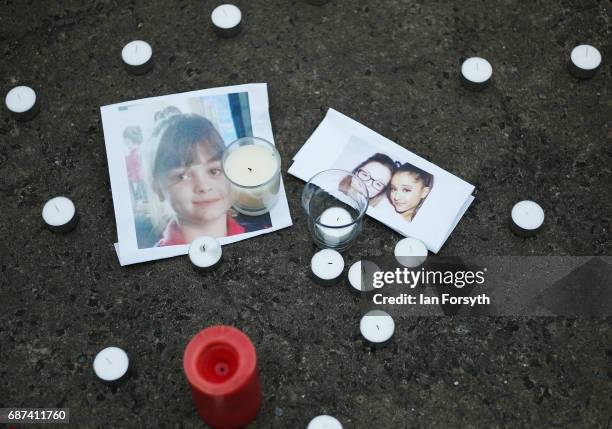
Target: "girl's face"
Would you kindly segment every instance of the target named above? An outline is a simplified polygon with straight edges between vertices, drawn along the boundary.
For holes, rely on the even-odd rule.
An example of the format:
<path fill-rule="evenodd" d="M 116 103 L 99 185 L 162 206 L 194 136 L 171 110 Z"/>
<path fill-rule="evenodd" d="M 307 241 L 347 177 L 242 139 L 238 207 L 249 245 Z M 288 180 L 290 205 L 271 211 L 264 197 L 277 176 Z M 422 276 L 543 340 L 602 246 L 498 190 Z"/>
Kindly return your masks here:
<path fill-rule="evenodd" d="M 394 174 L 391 180 L 389 194 L 390 200 L 395 209 L 399 213 L 403 213 L 415 209 L 424 198 L 426 198 L 431 188 L 424 186 L 422 180 L 412 173 L 406 172 L 399 172 Z"/>
<path fill-rule="evenodd" d="M 202 145 L 198 145 L 191 165 L 177 168 L 167 171 L 161 183 L 163 197 L 168 200 L 180 223 L 188 223 L 194 225 L 201 225 L 225 215 L 231 205 L 229 197 L 230 185 L 221 169 L 221 161 L 213 158 Z"/>
<path fill-rule="evenodd" d="M 369 199 L 373 198 L 383 193 L 391 178 L 391 172 L 389 168 L 378 162 L 370 162 L 359 168 L 356 174 L 364 183 L 368 191 Z M 351 184 L 356 189 L 360 189 L 359 187 Z M 354 177 L 351 182 L 356 179 Z"/>

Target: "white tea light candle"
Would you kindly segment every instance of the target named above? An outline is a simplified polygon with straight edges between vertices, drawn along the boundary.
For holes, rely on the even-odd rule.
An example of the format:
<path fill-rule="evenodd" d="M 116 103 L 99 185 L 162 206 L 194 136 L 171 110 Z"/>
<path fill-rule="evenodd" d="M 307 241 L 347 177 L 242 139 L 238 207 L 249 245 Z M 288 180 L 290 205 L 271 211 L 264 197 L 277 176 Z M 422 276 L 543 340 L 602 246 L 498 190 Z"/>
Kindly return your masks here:
<path fill-rule="evenodd" d="M 190 245 L 188 254 L 191 262 L 196 269 L 206 271 L 214 269 L 220 264 L 222 256 L 222 247 L 218 240 L 212 237 L 206 236 L 201 236 L 192 241 Z"/>
<path fill-rule="evenodd" d="M 7 94 L 5 100 L 6 106 L 15 119 L 23 121 L 32 119 L 38 112 L 38 104 L 36 103 L 37 99 L 35 91 L 31 87 L 25 86 L 18 86 L 11 89 Z"/>
<path fill-rule="evenodd" d="M 486 59 L 478 57 L 471 57 L 464 61 L 461 67 L 461 79 L 465 87 L 472 90 L 479 91 L 484 89 L 489 85 L 492 74 L 492 66 Z"/>
<path fill-rule="evenodd" d="M 362 260 L 351 265 L 348 272 L 348 278 L 350 290 L 357 293 L 367 293 L 374 290 L 373 281 L 373 274 L 382 270 L 374 263 L 366 260 Z"/>
<path fill-rule="evenodd" d="M 416 238 L 409 237 L 401 240 L 395 245 L 394 254 L 398 263 L 408 268 L 414 268 L 423 264 L 427 258 L 428 254 L 428 251 L 424 243 Z"/>
<path fill-rule="evenodd" d="M 211 14 L 211 18 L 215 32 L 222 37 L 228 38 L 236 36 L 241 30 L 242 13 L 238 7 L 232 4 L 224 4 L 215 8 Z"/>
<path fill-rule="evenodd" d="M 134 40 L 125 45 L 122 51 L 122 59 L 126 68 L 132 73 L 139 75 L 147 72 L 153 67 L 153 52 L 150 44 L 141 40 Z"/>
<path fill-rule="evenodd" d="M 601 61 L 601 55 L 598 49 L 590 45 L 579 45 L 572 50 L 568 64 L 569 71 L 576 77 L 582 79 L 588 79 L 593 77 L 599 68 Z"/>
<path fill-rule="evenodd" d="M 222 162 L 224 174 L 230 182 L 233 207 L 238 211 L 246 215 L 259 215 L 269 212 L 278 199 L 280 187 L 280 156 L 274 145 L 263 139 L 252 137 L 246 137 L 235 141 L 224 152 Z"/>
<path fill-rule="evenodd" d="M 76 210 L 74 203 L 67 197 L 60 196 L 50 199 L 44 206 L 42 212 L 43 219 L 49 229 L 55 232 L 67 232 L 74 229 L 78 221 Z"/>
<path fill-rule="evenodd" d="M 97 377 L 106 382 L 116 382 L 126 375 L 129 365 L 129 361 L 128 356 L 125 351 L 117 347 L 109 347 L 100 351 L 96 356 L 93 363 L 94 371 Z"/>
<path fill-rule="evenodd" d="M 360 331 L 365 340 L 372 346 L 380 346 L 389 342 L 394 333 L 395 325 L 393 318 L 387 313 L 381 310 L 371 310 L 363 316 L 360 322 Z"/>
<path fill-rule="evenodd" d="M 342 429 L 341 423 L 335 418 L 331 416 L 327 415 L 321 415 L 312 419 L 308 424 L 307 429 Z"/>
<path fill-rule="evenodd" d="M 323 211 L 317 222 L 316 227 L 320 237 L 326 246 L 335 247 L 338 244 L 349 240 L 355 228 L 351 214 L 345 208 L 339 207 L 330 207 Z"/>
<path fill-rule="evenodd" d="M 525 200 L 515 204 L 512 209 L 510 222 L 511 230 L 516 234 L 523 237 L 531 236 L 537 233 L 542 227 L 545 218 L 544 211 L 540 205 L 533 201 Z"/>
<path fill-rule="evenodd" d="M 344 271 L 345 264 L 342 255 L 334 249 L 323 249 L 314 254 L 311 260 L 311 271 L 314 279 L 317 283 L 328 286 L 338 283 L 341 278 Z"/>

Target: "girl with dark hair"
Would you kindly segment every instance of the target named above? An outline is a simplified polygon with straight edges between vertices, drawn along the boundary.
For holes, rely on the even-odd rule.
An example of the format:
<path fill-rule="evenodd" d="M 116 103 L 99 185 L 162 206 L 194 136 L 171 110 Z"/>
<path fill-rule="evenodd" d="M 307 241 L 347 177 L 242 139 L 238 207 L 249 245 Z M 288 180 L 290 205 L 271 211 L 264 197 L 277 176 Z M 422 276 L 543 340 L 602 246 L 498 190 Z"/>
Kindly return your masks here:
<path fill-rule="evenodd" d="M 225 145 L 221 136 L 209 120 L 201 116 L 193 114 L 175 114 L 165 120 L 160 129 L 159 143 L 152 160 L 151 171 L 153 192 L 159 197 L 160 201 L 169 205 L 173 213 L 156 245 L 163 246 L 185 244 L 202 235 L 221 237 L 244 233 L 247 230 L 232 218 L 231 213 L 230 186 L 222 171 L 221 160 Z"/>
<path fill-rule="evenodd" d="M 396 164 L 391 158 L 384 154 L 376 153 L 355 167 L 352 173 L 364 182 L 369 194 L 369 206 L 375 207 L 384 196 L 388 184 L 396 168 Z M 353 177 L 347 175 L 340 183 L 339 189 L 347 195 L 352 186 Z"/>
<path fill-rule="evenodd" d="M 412 221 L 416 215 L 423 202 L 433 187 L 433 175 L 409 163 L 405 163 L 396 170 L 391 179 L 387 194 L 390 201 L 394 208 L 402 217 L 408 221 Z"/>

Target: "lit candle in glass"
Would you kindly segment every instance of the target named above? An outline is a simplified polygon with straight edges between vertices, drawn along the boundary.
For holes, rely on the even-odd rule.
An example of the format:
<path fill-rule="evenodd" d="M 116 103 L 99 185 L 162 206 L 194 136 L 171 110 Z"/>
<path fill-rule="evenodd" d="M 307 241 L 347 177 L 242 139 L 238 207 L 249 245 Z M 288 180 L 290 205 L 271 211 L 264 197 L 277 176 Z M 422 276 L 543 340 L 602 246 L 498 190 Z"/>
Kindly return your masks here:
<path fill-rule="evenodd" d="M 279 154 L 273 144 L 263 139 L 254 137 L 246 137 L 235 141 L 225 150 L 222 161 L 224 174 L 230 182 L 233 207 L 240 213 L 253 216 L 267 213 L 274 205 L 278 199 L 281 178 L 280 171 L 281 163 Z"/>

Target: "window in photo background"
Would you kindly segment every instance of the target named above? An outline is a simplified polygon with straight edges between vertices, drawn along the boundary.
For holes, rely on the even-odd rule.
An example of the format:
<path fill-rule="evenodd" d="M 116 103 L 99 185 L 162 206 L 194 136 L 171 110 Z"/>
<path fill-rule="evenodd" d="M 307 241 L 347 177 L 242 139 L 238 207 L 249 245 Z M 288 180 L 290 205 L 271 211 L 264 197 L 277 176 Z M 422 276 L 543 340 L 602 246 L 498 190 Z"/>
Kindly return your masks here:
<path fill-rule="evenodd" d="M 217 238 L 245 233 L 271 227 L 271 220 L 268 214 L 256 217 L 249 217 L 235 213 L 231 208 L 229 184 L 221 169 L 221 157 L 226 147 L 235 139 L 252 135 L 248 98 L 248 93 L 232 94 L 188 99 L 189 112 L 184 112 L 175 106 L 167 106 L 155 112 L 152 119 L 152 136 L 149 140 L 146 155 L 141 159 L 145 192 L 139 194 L 133 193 L 136 235 L 139 248 L 187 244 L 200 235 L 209 235 Z"/>

